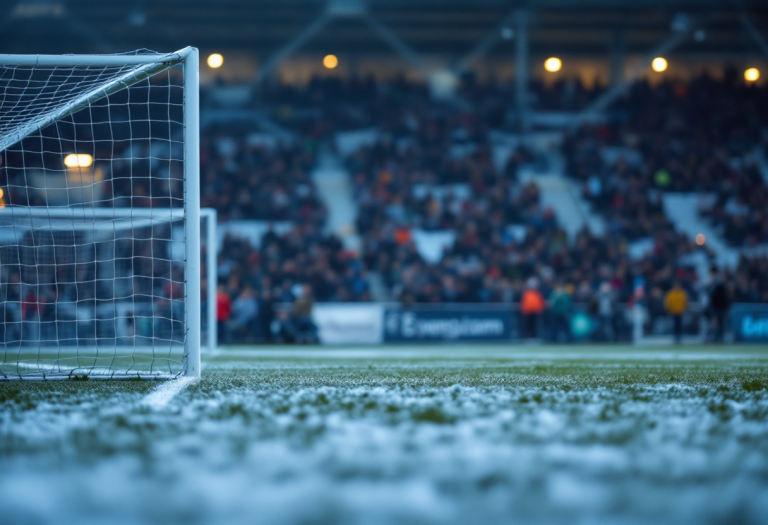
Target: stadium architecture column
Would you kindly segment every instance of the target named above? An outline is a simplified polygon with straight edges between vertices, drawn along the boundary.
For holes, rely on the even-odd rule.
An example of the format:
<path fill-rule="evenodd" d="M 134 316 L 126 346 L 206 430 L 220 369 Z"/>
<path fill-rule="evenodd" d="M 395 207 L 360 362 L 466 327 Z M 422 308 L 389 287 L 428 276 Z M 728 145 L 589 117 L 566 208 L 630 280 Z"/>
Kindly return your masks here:
<path fill-rule="evenodd" d="M 430 75 L 429 69 L 419 55 L 408 46 L 398 37 L 376 19 L 369 14 L 365 14 L 364 19 L 372 29 L 398 53 L 407 61 L 415 67 L 428 79 Z"/>
<path fill-rule="evenodd" d="M 200 274 L 201 270 L 200 257 L 200 144 L 199 119 L 200 115 L 199 92 L 199 52 L 197 48 L 191 48 L 184 62 L 184 185 L 185 197 L 184 201 L 186 222 L 185 227 L 185 264 L 186 312 L 185 319 L 187 353 L 183 371 L 184 375 L 190 377 L 200 377 L 201 369 L 201 283 Z"/>
<path fill-rule="evenodd" d="M 509 26 L 515 23 L 517 11 L 512 11 L 503 19 L 501 23 L 492 30 L 486 37 L 476 44 L 476 46 L 457 62 L 453 69 L 454 74 L 459 74 L 467 70 L 477 61 L 484 57 L 496 44 L 502 36 L 503 31 L 509 31 Z"/>
<path fill-rule="evenodd" d="M 683 42 L 701 23 L 691 22 L 686 24 L 684 28 L 674 29 L 671 35 L 649 53 L 617 84 L 614 85 L 599 97 L 571 121 L 571 126 L 576 127 L 594 115 L 602 112 L 607 109 L 612 102 L 617 98 L 621 96 L 629 89 L 633 82 L 639 78 L 647 69 L 651 64 L 655 57 L 662 56 L 670 52 Z"/>
<path fill-rule="evenodd" d="M 331 19 L 332 15 L 325 13 L 316 19 L 300 33 L 293 38 L 277 51 L 253 77 L 250 82 L 252 86 L 257 86 L 263 81 L 268 78 L 281 62 L 299 49 L 316 34 L 326 26 Z"/>
<path fill-rule="evenodd" d="M 522 136 L 526 135 L 529 127 L 528 100 L 528 95 L 527 90 L 529 75 L 529 58 L 528 31 L 530 15 L 527 9 L 519 9 L 516 14 L 516 32 L 515 36 L 516 46 L 516 62 L 515 66 L 516 88 L 516 97 L 518 120 Z"/>
<path fill-rule="evenodd" d="M 610 50 L 610 85 L 615 86 L 620 85 L 624 79 L 624 73 L 626 42 L 625 33 L 623 30 L 619 30 L 614 33 Z"/>
<path fill-rule="evenodd" d="M 571 121 L 571 126 L 576 127 L 596 114 L 601 113 L 606 110 L 611 103 L 622 95 L 629 89 L 633 82 L 639 78 L 651 64 L 654 58 L 667 54 L 678 46 L 697 28 L 698 24 L 694 23 L 689 23 L 684 29 L 678 30 L 673 30 L 672 34 L 643 58 L 634 69 L 617 84 L 613 85 L 609 90 L 604 93 L 588 106 Z"/>
<path fill-rule="evenodd" d="M 742 24 L 749 35 L 765 57 L 768 57 L 768 44 L 765 39 L 756 28 L 749 17 L 746 12 L 742 11 L 741 18 Z"/>
<path fill-rule="evenodd" d="M 358 0 L 329 0 L 323 13 L 308 26 L 278 50 L 252 78 L 250 82 L 252 86 L 257 86 L 271 75 L 281 62 L 298 50 L 309 40 L 328 25 L 328 23 L 337 18 L 356 18 L 362 20 L 392 48 L 417 69 L 428 79 L 431 75 L 427 66 L 420 56 L 388 28 L 382 24 L 368 12 L 365 2 Z"/>

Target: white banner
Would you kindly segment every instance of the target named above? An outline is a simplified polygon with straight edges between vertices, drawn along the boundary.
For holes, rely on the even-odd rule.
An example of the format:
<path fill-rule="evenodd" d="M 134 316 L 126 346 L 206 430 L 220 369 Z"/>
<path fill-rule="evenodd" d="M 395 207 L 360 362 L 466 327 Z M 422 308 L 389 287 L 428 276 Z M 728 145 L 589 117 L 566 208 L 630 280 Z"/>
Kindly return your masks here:
<path fill-rule="evenodd" d="M 382 343 L 383 337 L 383 306 L 379 304 L 359 303 L 315 303 L 313 310 L 312 318 L 318 329 L 319 337 L 322 344 L 366 344 L 373 345 Z"/>

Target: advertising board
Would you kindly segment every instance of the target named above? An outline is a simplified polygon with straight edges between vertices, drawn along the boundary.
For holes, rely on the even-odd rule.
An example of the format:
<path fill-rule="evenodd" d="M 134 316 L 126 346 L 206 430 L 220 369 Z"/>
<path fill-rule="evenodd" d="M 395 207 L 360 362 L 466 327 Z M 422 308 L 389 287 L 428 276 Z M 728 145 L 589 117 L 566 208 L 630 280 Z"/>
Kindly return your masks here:
<path fill-rule="evenodd" d="M 314 306 L 312 317 L 314 322 L 318 329 L 318 335 L 322 344 L 334 345 L 355 344 L 373 345 L 382 343 L 382 328 L 383 306 L 379 304 L 341 303 L 319 303 Z"/>
<path fill-rule="evenodd" d="M 448 305 L 444 307 L 407 309 L 389 308 L 384 311 L 384 342 L 429 341 L 502 341 L 509 340 L 516 336 L 516 328 L 511 311 L 506 308 L 497 308 L 475 305 L 470 309 L 457 305 Z"/>
<path fill-rule="evenodd" d="M 731 313 L 731 328 L 736 342 L 741 342 L 768 343 L 768 305 L 762 304 L 737 303 L 732 306 Z"/>

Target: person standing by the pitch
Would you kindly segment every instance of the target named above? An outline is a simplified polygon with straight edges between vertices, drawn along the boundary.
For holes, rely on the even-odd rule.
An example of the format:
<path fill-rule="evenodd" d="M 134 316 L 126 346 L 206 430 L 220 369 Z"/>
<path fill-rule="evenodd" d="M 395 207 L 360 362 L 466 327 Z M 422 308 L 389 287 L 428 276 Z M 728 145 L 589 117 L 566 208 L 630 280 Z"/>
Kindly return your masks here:
<path fill-rule="evenodd" d="M 524 321 L 525 333 L 526 338 L 532 339 L 536 339 L 538 335 L 538 329 L 539 319 L 545 310 L 546 304 L 543 296 L 538 289 L 539 283 L 537 277 L 530 277 L 526 284 L 526 289 L 523 294 L 521 299 L 520 308 Z"/>
<path fill-rule="evenodd" d="M 719 274 L 718 276 L 717 268 L 713 266 L 710 271 L 711 281 L 711 286 L 709 296 L 709 307 L 715 327 L 715 342 L 723 342 L 725 329 L 725 321 L 730 304 L 729 294 L 726 286 Z"/>
<path fill-rule="evenodd" d="M 664 303 L 665 309 L 669 314 L 673 316 L 674 324 L 674 335 L 676 343 L 680 344 L 682 336 L 682 318 L 688 306 L 688 297 L 680 282 L 676 281 L 672 289 L 667 292 Z"/>

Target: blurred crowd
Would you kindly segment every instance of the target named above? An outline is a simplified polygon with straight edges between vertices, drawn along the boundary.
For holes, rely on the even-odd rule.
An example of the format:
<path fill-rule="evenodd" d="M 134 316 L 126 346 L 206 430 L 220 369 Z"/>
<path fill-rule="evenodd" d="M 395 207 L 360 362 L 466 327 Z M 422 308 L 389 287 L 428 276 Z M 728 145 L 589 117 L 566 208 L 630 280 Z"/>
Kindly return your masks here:
<path fill-rule="evenodd" d="M 655 86 L 642 82 L 636 83 L 628 94 L 612 106 L 605 122 L 587 124 L 565 137 L 562 150 L 566 160 L 568 174 L 583 182 L 583 194 L 610 222 L 611 228 L 624 228 L 636 236 L 646 236 L 664 216 L 661 202 L 661 192 L 699 192 L 710 199 L 702 198 L 701 210 L 731 245 L 737 246 L 768 244 L 768 188 L 764 153 L 768 142 L 768 93 L 765 87 L 744 84 L 734 70 L 726 70 L 724 77 L 718 80 L 705 75 L 686 83 L 669 81 Z"/>
<path fill-rule="evenodd" d="M 371 300 L 366 270 L 357 254 L 344 248 L 337 236 L 322 234 L 318 224 L 306 223 L 294 226 L 287 232 L 279 235 L 272 227 L 262 236 L 260 244 L 255 246 L 245 239 L 226 235 L 218 255 L 217 320 L 220 326 L 220 341 L 225 342 L 261 342 L 286 340 L 285 327 L 289 321 L 295 323 L 297 318 L 309 318 L 308 314 L 280 317 L 286 312 L 280 307 L 300 301 L 312 302 L 350 302 Z"/>
<path fill-rule="evenodd" d="M 364 239 L 363 259 L 367 267 L 381 273 L 396 299 L 406 302 L 476 302 L 519 301 L 525 279 L 535 275 L 550 290 L 559 282 L 576 290 L 579 300 L 586 300 L 605 282 L 610 283 L 619 300 L 629 300 L 635 279 L 643 278 L 653 285 L 668 287 L 675 278 L 692 288 L 697 280 L 688 256 L 699 249 L 691 240 L 676 233 L 665 216 L 657 195 L 639 202 L 634 210 L 624 205 L 636 217 L 611 224 L 607 235 L 598 237 L 585 230 L 571 243 L 552 210 L 542 205 L 537 184 L 519 179 L 521 168 L 534 168 L 540 160 L 528 148 L 519 145 L 500 161 L 494 153 L 494 139 L 487 122 L 466 106 L 454 107 L 440 101 L 404 100 L 398 113 L 391 113 L 389 130 L 380 139 L 353 152 L 346 158 L 360 209 L 357 226 Z M 413 236 L 417 231 L 447 231 L 454 232 L 454 239 L 438 261 L 427 262 L 417 251 Z M 628 243 L 640 237 L 651 237 L 653 249 L 638 260 L 629 258 Z M 639 207 L 647 211 L 647 219 L 636 220 Z"/>
<path fill-rule="evenodd" d="M 300 224 L 311 223 L 322 225 L 325 221 L 327 210 L 317 194 L 316 188 L 311 178 L 311 171 L 315 165 L 317 145 L 311 138 L 296 139 L 295 143 L 285 143 L 259 133 L 244 130 L 234 131 L 229 126 L 207 128 L 201 144 L 201 206 L 217 208 L 220 220 L 247 219 L 296 222 Z"/>
<path fill-rule="evenodd" d="M 768 255 L 764 254 L 762 255 L 748 256 L 742 256 L 736 268 L 726 270 L 725 276 L 724 280 L 728 283 L 729 295 L 734 302 L 761 303 L 768 303 L 768 262 Z"/>
<path fill-rule="evenodd" d="M 316 137 L 330 136 L 339 131 L 376 127 L 388 133 L 402 125 L 403 110 L 407 107 L 410 111 L 416 105 L 424 107 L 445 97 L 440 87 L 399 77 L 384 81 L 367 76 L 363 78 L 314 77 L 306 85 L 297 85 L 277 83 L 263 86 L 252 106 L 268 112 L 275 122 L 303 134 L 310 134 Z M 455 89 L 450 94 L 451 104 L 468 109 L 483 125 L 493 129 L 503 129 L 507 124 L 508 114 L 516 105 L 516 85 L 512 82 L 489 78 L 480 81 L 471 73 L 467 72 L 456 79 Z M 574 77 L 549 83 L 533 80 L 528 88 L 529 100 L 537 111 L 574 111 L 582 109 L 606 89 L 599 84 L 589 86 Z"/>
<path fill-rule="evenodd" d="M 230 264 L 240 265 L 236 273 L 249 282 L 249 293 L 289 299 L 298 295 L 284 292 L 308 282 L 316 300 L 370 301 L 368 272 L 378 273 L 390 297 L 406 305 L 418 303 L 520 303 L 529 289 L 535 287 L 549 305 L 562 294 L 596 318 L 642 300 L 651 322 L 670 313 L 664 304 L 667 293 L 678 287 L 703 311 L 713 276 L 697 274 L 701 260 L 712 261 L 712 252 L 676 231 L 664 212 L 663 193 L 672 191 L 705 191 L 703 211 L 734 245 L 765 243 L 765 184 L 759 172 L 755 151 L 765 143 L 766 97 L 763 89 L 743 86 L 728 75 L 721 81 L 704 76 L 689 83 L 638 84 L 613 106 L 606 121 L 587 125 L 565 135 L 562 145 L 567 174 L 582 182 L 584 196 L 606 220 L 606 233 L 598 236 L 586 229 L 570 240 L 552 210 L 541 204 L 540 189 L 520 172 L 547 162 L 518 142 L 500 156 L 498 133 L 515 134 L 505 112 L 514 102 L 513 91 L 501 83 L 482 84 L 464 80 L 452 100 L 435 96 L 428 86 L 399 79 L 394 81 L 318 79 L 301 88 L 274 86 L 262 96 L 271 103 L 275 120 L 312 140 L 281 155 L 286 165 L 302 166 L 304 174 L 321 144 L 334 150 L 336 132 L 363 128 L 376 129 L 376 139 L 344 153 L 359 211 L 355 227 L 363 239 L 360 257 L 339 248 L 332 271 L 292 272 L 290 267 L 314 268 L 314 253 L 288 256 L 288 271 L 263 263 L 275 248 L 242 246 L 242 241 L 228 241 Z M 587 89 L 577 83 L 562 82 L 554 86 L 534 86 L 532 90 L 539 110 L 566 110 L 584 107 L 602 88 Z M 765 261 L 745 257 L 737 268 L 721 274 L 733 301 L 765 301 L 765 280 L 756 276 Z M 417 248 L 416 235 L 449 233 L 438 256 L 425 257 Z M 632 255 L 631 245 L 641 240 L 650 249 Z M 240 280 L 225 286 L 237 298 Z M 600 333 L 618 335 L 615 323 Z M 250 155 L 238 151 L 231 159 Z M 299 227 L 291 236 L 304 235 Z M 310 209 L 320 213 L 321 204 Z M 266 275 L 269 285 L 260 284 Z"/>

